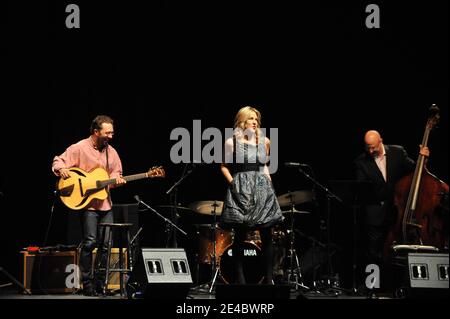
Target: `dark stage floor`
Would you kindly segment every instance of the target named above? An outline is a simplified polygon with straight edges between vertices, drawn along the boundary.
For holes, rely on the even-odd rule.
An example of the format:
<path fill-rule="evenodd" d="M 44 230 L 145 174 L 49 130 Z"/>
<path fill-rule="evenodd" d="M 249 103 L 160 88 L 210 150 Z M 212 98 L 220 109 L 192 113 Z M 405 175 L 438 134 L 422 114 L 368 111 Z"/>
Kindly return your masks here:
<path fill-rule="evenodd" d="M 367 292 L 359 291 L 355 293 L 345 289 L 327 288 L 329 289 L 314 290 L 302 288 L 296 289 L 289 285 L 230 285 L 218 284 L 210 293 L 210 286 L 204 285 L 190 288 L 187 294 L 181 299 L 190 300 L 256 300 L 308 299 L 396 299 L 392 293 L 380 292 Z M 34 294 L 28 295 L 9 285 L 5 287 L 0 288 L 0 299 L 19 299 L 28 300 L 32 299 L 36 300 L 41 299 L 63 299 L 68 300 L 72 299 L 101 300 L 128 299 L 127 297 L 121 297 L 119 291 L 110 291 L 107 296 L 84 296 L 78 292 L 59 294 Z M 129 298 L 132 300 L 144 299 L 139 297 Z M 149 299 L 158 299 L 158 295 L 154 298 L 150 297 Z"/>

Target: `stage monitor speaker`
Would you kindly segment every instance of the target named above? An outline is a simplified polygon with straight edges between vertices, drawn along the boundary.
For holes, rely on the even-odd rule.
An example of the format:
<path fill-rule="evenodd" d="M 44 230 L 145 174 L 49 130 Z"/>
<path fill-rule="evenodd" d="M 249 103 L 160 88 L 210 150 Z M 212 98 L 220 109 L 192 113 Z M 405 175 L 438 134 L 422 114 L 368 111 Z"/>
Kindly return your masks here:
<path fill-rule="evenodd" d="M 434 288 L 449 289 L 449 254 L 418 253 L 408 253 L 408 263 L 410 282 L 410 288 Z"/>
<path fill-rule="evenodd" d="M 404 298 L 448 298 L 449 280 L 448 267 L 449 269 L 449 253 L 444 253 L 415 252 L 402 255 L 400 254 L 396 256 L 394 266 L 392 269 L 394 287 L 394 296 Z"/>
<path fill-rule="evenodd" d="M 136 259 L 133 272 L 128 282 L 127 293 L 133 297 L 138 295 L 147 299 L 164 299 L 168 298 L 175 299 L 185 299 L 193 282 L 189 265 L 185 250 L 181 248 L 142 248 Z"/>
<path fill-rule="evenodd" d="M 286 284 L 280 285 L 256 284 L 217 284 L 215 292 L 216 299 L 260 299 L 289 299 L 291 286 Z"/>

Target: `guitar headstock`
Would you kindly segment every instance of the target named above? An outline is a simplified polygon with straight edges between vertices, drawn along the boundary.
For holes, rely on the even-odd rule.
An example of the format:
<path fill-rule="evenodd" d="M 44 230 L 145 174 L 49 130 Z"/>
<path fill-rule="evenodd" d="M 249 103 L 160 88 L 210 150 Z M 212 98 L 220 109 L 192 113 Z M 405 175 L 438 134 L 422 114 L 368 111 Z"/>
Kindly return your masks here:
<path fill-rule="evenodd" d="M 148 172 L 147 173 L 148 177 L 154 178 L 157 177 L 165 177 L 165 171 L 163 167 L 161 166 L 155 166 L 151 168 L 150 168 Z"/>

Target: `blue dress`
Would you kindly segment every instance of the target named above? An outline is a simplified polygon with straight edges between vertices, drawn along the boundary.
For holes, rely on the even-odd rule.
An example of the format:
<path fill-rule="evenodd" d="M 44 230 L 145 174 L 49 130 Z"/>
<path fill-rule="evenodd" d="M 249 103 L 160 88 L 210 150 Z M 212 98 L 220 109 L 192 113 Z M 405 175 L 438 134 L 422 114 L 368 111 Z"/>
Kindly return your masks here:
<path fill-rule="evenodd" d="M 251 229 L 256 228 L 270 227 L 284 220 L 272 183 L 263 171 L 264 166 L 267 161 L 266 151 L 264 143 L 252 144 L 241 142 L 234 138 L 233 139 L 234 144 L 233 161 L 229 166 L 233 179 L 227 190 L 224 206 L 221 218 L 221 227 L 226 228 L 239 227 L 243 227 Z"/>

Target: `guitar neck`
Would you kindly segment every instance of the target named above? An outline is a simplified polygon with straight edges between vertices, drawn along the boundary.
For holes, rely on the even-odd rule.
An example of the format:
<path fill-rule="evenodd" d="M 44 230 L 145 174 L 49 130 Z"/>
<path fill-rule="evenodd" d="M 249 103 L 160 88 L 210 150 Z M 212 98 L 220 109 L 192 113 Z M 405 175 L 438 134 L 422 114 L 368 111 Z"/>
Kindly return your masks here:
<path fill-rule="evenodd" d="M 127 176 L 121 177 L 128 182 L 137 180 L 150 177 L 149 176 L 148 173 L 142 173 L 138 174 L 130 175 Z M 101 181 L 98 182 L 100 187 L 102 188 L 108 186 L 106 185 L 111 185 L 116 184 L 116 179 L 114 178 L 112 179 Z"/>

